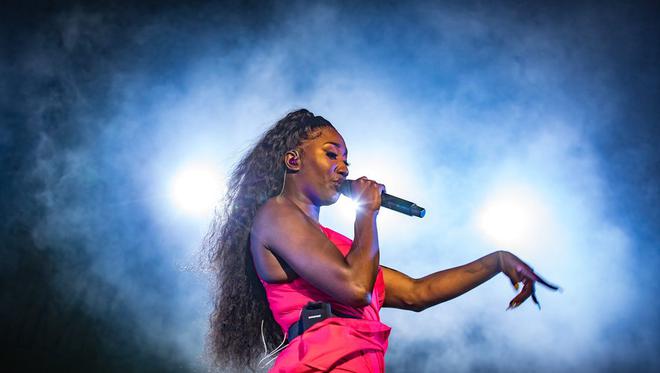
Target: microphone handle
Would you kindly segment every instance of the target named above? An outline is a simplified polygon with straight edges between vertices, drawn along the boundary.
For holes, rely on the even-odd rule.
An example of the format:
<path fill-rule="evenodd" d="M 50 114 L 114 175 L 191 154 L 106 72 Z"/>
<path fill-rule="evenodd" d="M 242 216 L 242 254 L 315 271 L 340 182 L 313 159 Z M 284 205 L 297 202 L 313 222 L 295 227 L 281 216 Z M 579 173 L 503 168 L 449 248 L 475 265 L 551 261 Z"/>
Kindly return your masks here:
<path fill-rule="evenodd" d="M 409 201 L 388 194 L 383 192 L 381 195 L 381 206 L 410 216 L 416 216 L 421 218 L 425 216 L 425 209 Z M 346 179 L 339 188 L 340 193 L 352 199 L 352 190 L 351 186 L 354 180 Z"/>
<path fill-rule="evenodd" d="M 416 205 L 415 203 L 393 196 L 383 192 L 381 195 L 381 206 L 410 216 L 416 216 L 422 218 L 425 216 L 425 209 Z"/>

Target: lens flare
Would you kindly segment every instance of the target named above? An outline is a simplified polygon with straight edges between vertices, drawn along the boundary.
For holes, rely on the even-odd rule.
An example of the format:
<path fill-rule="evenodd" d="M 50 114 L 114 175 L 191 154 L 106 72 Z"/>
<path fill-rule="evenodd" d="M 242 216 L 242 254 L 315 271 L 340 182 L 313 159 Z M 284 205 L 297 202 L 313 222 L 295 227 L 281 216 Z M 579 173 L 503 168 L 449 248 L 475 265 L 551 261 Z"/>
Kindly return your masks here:
<path fill-rule="evenodd" d="M 347 197 L 342 195 L 336 203 L 337 207 L 341 211 L 345 218 L 350 219 L 354 219 L 357 210 L 359 206 L 357 202 Z"/>

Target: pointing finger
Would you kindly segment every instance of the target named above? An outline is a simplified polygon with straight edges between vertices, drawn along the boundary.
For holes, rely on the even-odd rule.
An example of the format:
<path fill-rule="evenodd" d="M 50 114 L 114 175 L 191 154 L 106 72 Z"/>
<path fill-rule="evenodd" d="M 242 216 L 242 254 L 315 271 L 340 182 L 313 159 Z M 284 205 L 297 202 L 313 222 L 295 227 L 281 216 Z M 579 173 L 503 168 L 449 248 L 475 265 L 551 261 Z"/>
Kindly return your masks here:
<path fill-rule="evenodd" d="M 536 274 L 534 274 L 536 278 L 536 281 L 545 286 L 555 291 L 560 289 L 559 286 L 549 283 L 538 275 Z"/>
<path fill-rule="evenodd" d="M 540 311 L 541 308 L 540 304 L 536 296 L 535 291 L 533 291 L 531 296 L 533 301 L 537 306 Z"/>

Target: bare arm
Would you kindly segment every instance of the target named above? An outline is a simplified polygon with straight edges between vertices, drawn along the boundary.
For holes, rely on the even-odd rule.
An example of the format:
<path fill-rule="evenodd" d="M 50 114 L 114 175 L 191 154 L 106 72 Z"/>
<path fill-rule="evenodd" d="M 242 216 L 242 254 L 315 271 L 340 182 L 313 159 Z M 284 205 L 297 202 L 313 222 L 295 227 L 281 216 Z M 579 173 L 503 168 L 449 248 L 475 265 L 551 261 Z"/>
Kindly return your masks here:
<path fill-rule="evenodd" d="M 293 204 L 284 198 L 278 197 L 269 200 L 258 212 L 251 231 L 251 247 L 252 251 L 263 249 L 268 250 L 283 260 L 299 275 L 321 290 L 343 303 L 354 306 L 369 305 L 379 266 L 379 253 L 376 222 L 381 185 L 365 181 L 362 190 L 364 199 L 368 200 L 369 194 L 373 199 L 371 205 L 364 205 L 356 215 L 354 239 L 351 249 L 346 258 L 327 238 L 315 223 Z M 257 269 L 273 265 L 262 255 L 253 255 Z"/>
<path fill-rule="evenodd" d="M 510 302 L 510 307 L 516 307 L 531 295 L 537 303 L 534 293 L 534 283 L 538 281 L 556 291 L 556 286 L 549 284 L 535 274 L 531 268 L 512 254 L 504 251 L 497 251 L 465 265 L 436 272 L 419 279 L 414 279 L 400 272 L 389 268 L 383 267 L 386 290 L 386 298 L 383 306 L 411 310 L 418 312 L 437 304 L 450 300 L 467 292 L 488 280 L 500 272 L 504 272 L 510 279 L 515 288 L 518 289 L 518 283 L 523 282 L 524 286 L 520 293 Z"/>

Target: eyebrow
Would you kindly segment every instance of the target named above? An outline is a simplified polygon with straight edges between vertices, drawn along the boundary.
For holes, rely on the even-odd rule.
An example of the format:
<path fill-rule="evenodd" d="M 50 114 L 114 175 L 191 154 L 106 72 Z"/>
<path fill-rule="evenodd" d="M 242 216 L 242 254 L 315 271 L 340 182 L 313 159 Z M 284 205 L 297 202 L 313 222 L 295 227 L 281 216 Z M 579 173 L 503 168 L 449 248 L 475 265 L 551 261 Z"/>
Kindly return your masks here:
<path fill-rule="evenodd" d="M 333 142 L 327 142 L 322 145 L 331 144 L 335 146 L 335 147 L 340 148 L 342 147 L 341 144 Z M 346 150 L 343 155 L 346 157 L 348 153 Z"/>

